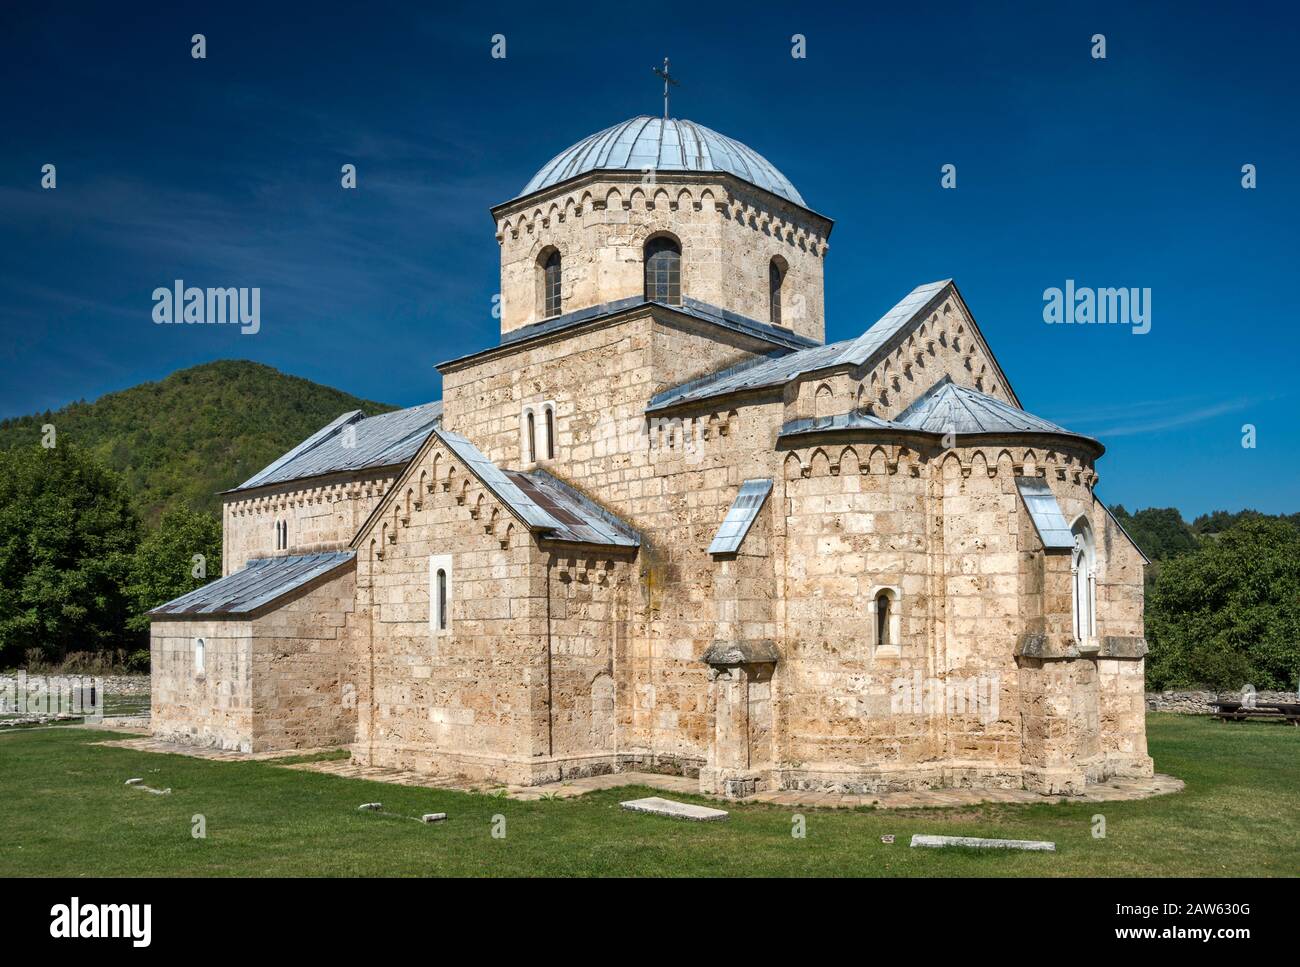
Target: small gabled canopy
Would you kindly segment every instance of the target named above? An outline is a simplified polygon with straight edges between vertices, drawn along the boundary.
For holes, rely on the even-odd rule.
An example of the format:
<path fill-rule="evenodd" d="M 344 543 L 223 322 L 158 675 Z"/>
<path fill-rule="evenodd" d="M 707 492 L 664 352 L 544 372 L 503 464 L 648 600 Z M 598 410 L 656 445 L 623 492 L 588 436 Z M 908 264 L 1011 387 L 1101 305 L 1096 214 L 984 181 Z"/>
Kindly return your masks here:
<path fill-rule="evenodd" d="M 354 551 L 343 551 L 284 557 L 251 559 L 242 569 L 152 609 L 148 614 L 163 617 L 199 618 L 248 616 L 314 580 L 354 560 Z"/>
<path fill-rule="evenodd" d="M 360 410 L 345 413 L 228 493 L 334 473 L 403 464 L 409 461 L 425 442 L 433 426 L 441 421 L 442 403 L 438 401 L 366 418 Z"/>
<path fill-rule="evenodd" d="M 747 535 L 772 489 L 772 479 L 750 479 L 743 483 L 708 549 L 710 555 L 731 554 L 737 551 Z"/>
<path fill-rule="evenodd" d="M 1068 549 L 1074 547 L 1074 537 L 1054 495 L 1045 480 L 1035 477 L 1017 476 L 1015 482 L 1019 493 L 1034 524 L 1045 549 Z"/>

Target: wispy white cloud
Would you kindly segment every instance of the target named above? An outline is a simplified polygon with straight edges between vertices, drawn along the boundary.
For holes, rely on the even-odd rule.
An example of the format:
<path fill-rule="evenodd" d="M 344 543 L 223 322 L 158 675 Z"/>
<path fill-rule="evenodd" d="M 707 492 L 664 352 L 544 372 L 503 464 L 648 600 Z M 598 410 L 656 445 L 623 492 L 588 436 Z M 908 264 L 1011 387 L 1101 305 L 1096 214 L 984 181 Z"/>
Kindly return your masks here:
<path fill-rule="evenodd" d="M 1178 428 L 1204 422 L 1219 416 L 1242 411 L 1276 397 L 1244 397 L 1189 409 L 1182 405 L 1186 400 L 1157 401 L 1151 404 L 1134 403 L 1124 408 L 1128 415 L 1135 418 L 1134 422 L 1116 422 L 1096 428 L 1089 426 L 1086 419 L 1079 421 L 1079 426 L 1091 435 L 1102 439 L 1143 434 Z"/>

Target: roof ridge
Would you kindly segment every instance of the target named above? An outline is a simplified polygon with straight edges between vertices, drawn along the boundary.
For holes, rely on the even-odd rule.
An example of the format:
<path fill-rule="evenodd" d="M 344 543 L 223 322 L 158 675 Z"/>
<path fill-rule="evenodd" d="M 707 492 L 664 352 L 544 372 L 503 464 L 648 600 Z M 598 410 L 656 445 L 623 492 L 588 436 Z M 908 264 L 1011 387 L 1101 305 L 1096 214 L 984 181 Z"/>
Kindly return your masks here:
<path fill-rule="evenodd" d="M 946 385 L 955 385 L 950 374 L 944 373 L 942 377 L 919 395 L 916 399 L 893 418 L 894 422 L 901 423 L 908 418 L 926 402 Z"/>

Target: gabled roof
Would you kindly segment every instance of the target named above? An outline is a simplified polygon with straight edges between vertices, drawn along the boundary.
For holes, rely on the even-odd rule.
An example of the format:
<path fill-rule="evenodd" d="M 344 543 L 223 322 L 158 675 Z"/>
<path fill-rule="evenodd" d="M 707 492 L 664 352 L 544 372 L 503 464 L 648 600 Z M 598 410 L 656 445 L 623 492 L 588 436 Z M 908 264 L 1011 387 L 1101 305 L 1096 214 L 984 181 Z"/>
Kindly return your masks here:
<path fill-rule="evenodd" d="M 351 551 L 282 557 L 251 559 L 244 568 L 159 606 L 147 613 L 151 615 L 197 618 L 246 616 L 320 577 L 352 561 L 356 555 Z"/>
<path fill-rule="evenodd" d="M 517 483 L 491 461 L 467 438 L 457 433 L 437 428 L 434 433 L 498 499 L 502 501 L 520 521 L 533 530 L 555 528 L 559 524 L 551 515 L 519 487 Z"/>
<path fill-rule="evenodd" d="M 438 401 L 370 417 L 358 410 L 345 413 L 228 493 L 274 484 L 339 472 L 402 464 L 410 460 L 419 449 L 442 416 L 442 402 Z M 348 427 L 354 428 L 355 437 L 344 437 Z M 355 446 L 344 446 L 351 440 Z"/>
<path fill-rule="evenodd" d="M 712 555 L 736 553 L 743 542 L 757 517 L 773 486 L 771 479 L 750 479 L 743 483 L 708 549 L 708 553 Z"/>
<path fill-rule="evenodd" d="M 863 365 L 873 358 L 889 341 L 915 319 L 925 316 L 952 283 L 952 278 L 917 286 L 860 336 L 850 343 L 835 361 L 836 365 L 842 364 Z"/>
<path fill-rule="evenodd" d="M 741 391 L 781 386 L 805 374 L 842 365 L 862 366 L 873 362 L 892 347 L 892 341 L 913 323 L 924 317 L 947 293 L 952 284 L 950 279 L 917 286 L 859 337 L 830 344 L 808 348 L 786 355 L 753 360 L 665 391 L 654 396 L 647 407 L 648 413 L 685 403 L 698 401 Z"/>
<path fill-rule="evenodd" d="M 642 539 L 633 528 L 576 490 L 544 471 L 536 470 L 528 473 L 500 468 L 463 435 L 442 428 L 440 424 L 433 428 L 432 435 L 450 449 L 474 476 L 529 530 L 548 540 L 561 542 L 631 548 L 639 547 Z M 401 488 L 393 487 L 386 498 L 376 506 L 353 540 L 354 546 L 373 521 L 379 517 Z"/>

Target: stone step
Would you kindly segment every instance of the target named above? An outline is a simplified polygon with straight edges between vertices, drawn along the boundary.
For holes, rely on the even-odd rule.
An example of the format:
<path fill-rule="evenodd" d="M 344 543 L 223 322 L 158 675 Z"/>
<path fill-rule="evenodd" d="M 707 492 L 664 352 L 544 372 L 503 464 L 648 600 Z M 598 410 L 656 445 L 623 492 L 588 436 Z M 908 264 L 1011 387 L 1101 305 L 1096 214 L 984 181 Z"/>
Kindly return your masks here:
<path fill-rule="evenodd" d="M 910 847 L 936 847 L 959 846 L 982 848 L 1011 849 L 1037 851 L 1056 851 L 1054 842 L 1040 841 L 993 839 L 970 837 L 927 835 L 917 834 L 912 837 Z"/>
<path fill-rule="evenodd" d="M 622 802 L 620 805 L 627 810 L 695 821 L 714 821 L 725 819 L 729 814 L 725 811 L 697 805 L 679 802 L 658 797 L 650 797 L 636 800 Z"/>

